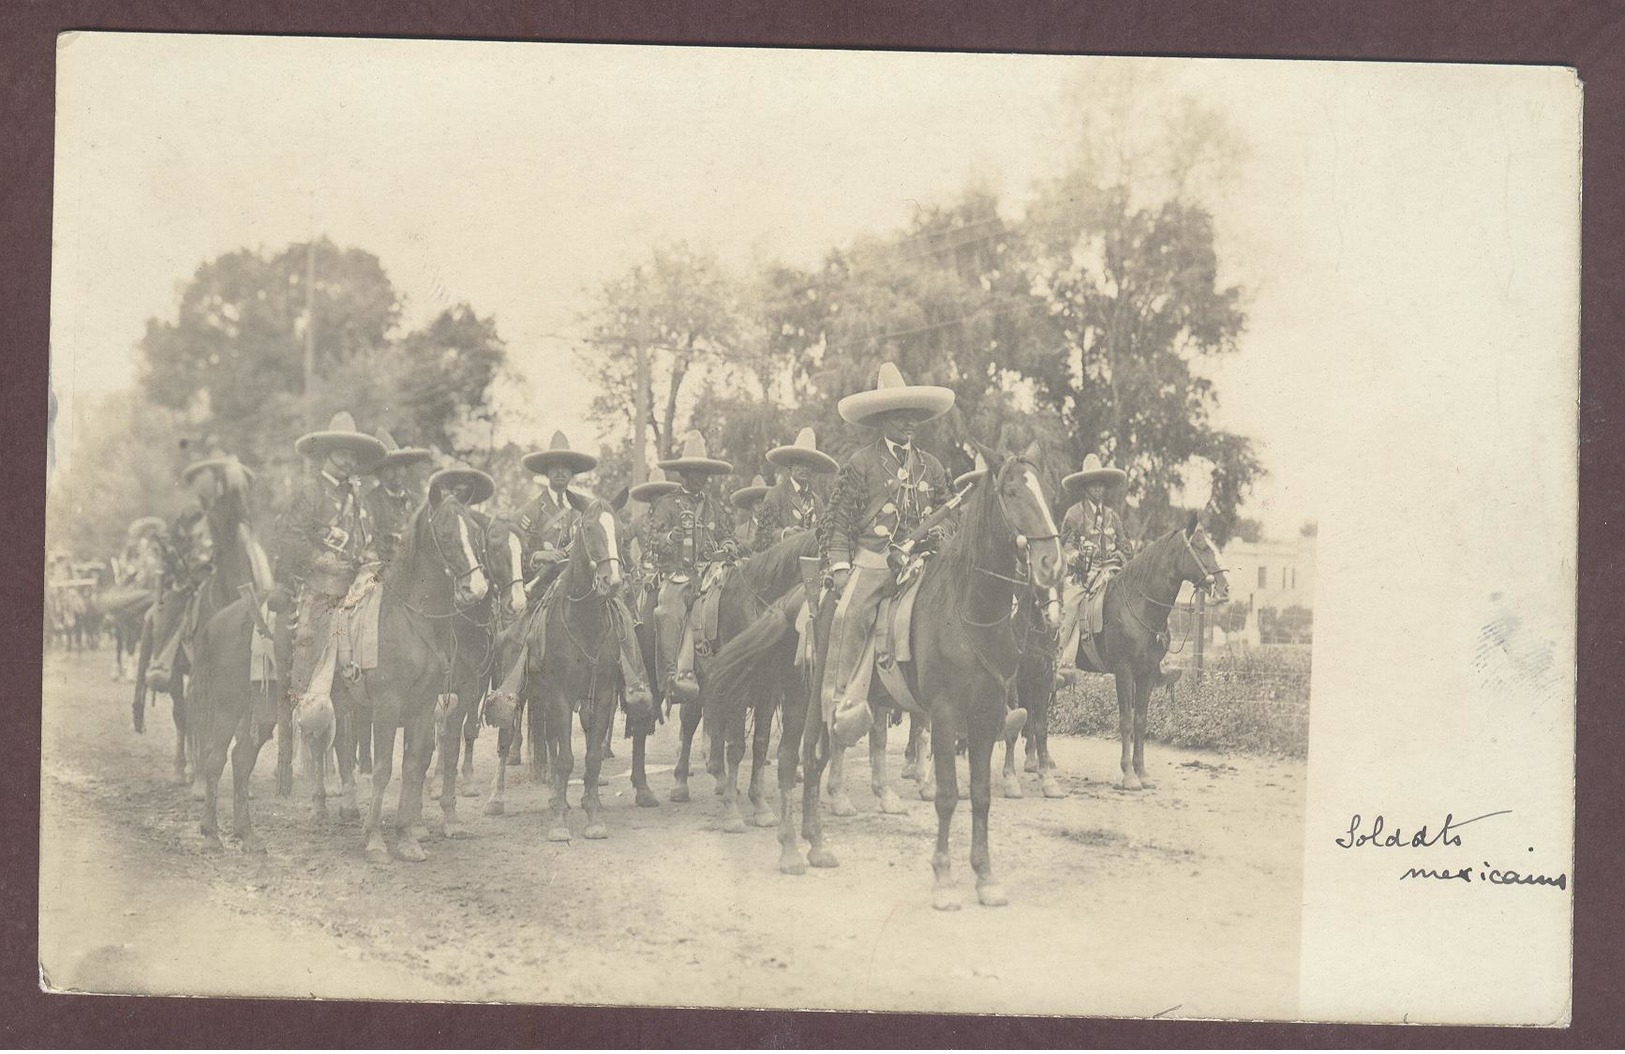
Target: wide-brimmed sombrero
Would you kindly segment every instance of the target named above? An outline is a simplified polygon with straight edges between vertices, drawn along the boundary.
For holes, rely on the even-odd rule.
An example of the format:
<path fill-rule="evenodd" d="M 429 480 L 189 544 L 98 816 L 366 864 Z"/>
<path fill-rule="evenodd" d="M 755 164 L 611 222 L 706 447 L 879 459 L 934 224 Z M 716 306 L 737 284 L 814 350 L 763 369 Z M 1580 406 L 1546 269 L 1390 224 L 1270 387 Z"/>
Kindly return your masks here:
<path fill-rule="evenodd" d="M 590 471 L 598 465 L 598 457 L 571 449 L 569 441 L 562 431 L 555 431 L 549 449 L 527 453 L 522 459 L 522 465 L 528 471 L 538 475 L 545 475 L 555 467 L 564 467 L 576 474 Z"/>
<path fill-rule="evenodd" d="M 1109 487 L 1123 483 L 1127 477 L 1126 471 L 1109 466 L 1103 465 L 1097 455 L 1091 452 L 1086 457 L 1079 471 L 1068 475 L 1062 479 L 1063 488 L 1072 493 L 1080 493 L 1085 486 L 1094 483 L 1103 483 Z"/>
<path fill-rule="evenodd" d="M 434 455 L 429 449 L 420 447 L 399 447 L 389 430 L 381 429 L 376 434 L 385 451 L 383 458 L 370 471 L 377 473 L 392 468 L 410 465 L 432 460 Z"/>
<path fill-rule="evenodd" d="M 472 492 L 467 504 L 476 505 L 488 500 L 495 493 L 495 485 L 492 477 L 482 471 L 467 467 L 457 466 L 440 470 L 431 475 L 428 482 L 429 493 L 433 495 L 455 486 L 466 485 L 472 486 Z"/>
<path fill-rule="evenodd" d="M 768 462 L 778 466 L 788 468 L 800 464 L 808 465 L 815 473 L 834 473 L 840 467 L 834 458 L 817 449 L 816 434 L 814 428 L 806 427 L 800 430 L 794 443 L 773 448 L 766 455 Z"/>
<path fill-rule="evenodd" d="M 689 472 L 698 472 L 712 474 L 727 474 L 733 470 L 733 465 L 729 462 L 709 457 L 705 437 L 697 430 L 690 430 L 685 437 L 682 457 L 657 461 L 657 467 L 668 472 L 680 473 Z"/>
<path fill-rule="evenodd" d="M 633 500 L 646 503 L 652 503 L 665 495 L 681 489 L 681 484 L 675 481 L 668 480 L 658 467 L 651 471 L 649 480 L 629 489 L 629 497 Z"/>
<path fill-rule="evenodd" d="M 358 431 L 354 419 L 348 412 L 340 411 L 332 416 L 326 429 L 309 433 L 295 441 L 295 449 L 299 454 L 319 463 L 335 450 L 349 450 L 358 457 L 360 471 L 369 471 L 386 453 L 384 446 L 377 438 Z"/>
<path fill-rule="evenodd" d="M 954 404 L 955 394 L 951 389 L 930 385 L 909 385 L 894 363 L 886 362 L 879 368 L 876 389 L 849 395 L 838 401 L 837 410 L 843 419 L 855 425 L 868 425 L 880 415 L 899 410 L 913 411 L 918 422 L 931 420 L 947 412 Z"/>
<path fill-rule="evenodd" d="M 215 448 L 209 455 L 191 462 L 181 470 L 179 479 L 182 485 L 189 486 L 198 474 L 208 470 L 222 470 L 234 466 L 251 477 L 253 473 L 239 463 L 235 457 Z"/>
<path fill-rule="evenodd" d="M 134 520 L 127 527 L 127 535 L 133 539 L 149 533 L 162 533 L 167 529 L 167 525 L 163 519 L 157 516 L 148 515 Z"/>
<path fill-rule="evenodd" d="M 764 498 L 771 488 L 766 483 L 763 476 L 758 474 L 753 479 L 750 485 L 737 489 L 730 496 L 730 501 L 733 506 L 742 509 L 754 508 Z"/>

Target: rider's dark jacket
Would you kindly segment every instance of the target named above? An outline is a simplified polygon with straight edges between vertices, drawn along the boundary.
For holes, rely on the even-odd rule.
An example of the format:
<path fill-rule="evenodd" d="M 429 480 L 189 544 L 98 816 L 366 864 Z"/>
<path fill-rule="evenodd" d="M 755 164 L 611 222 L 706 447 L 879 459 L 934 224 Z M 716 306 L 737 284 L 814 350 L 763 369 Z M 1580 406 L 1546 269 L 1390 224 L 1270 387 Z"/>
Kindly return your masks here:
<path fill-rule="evenodd" d="M 855 550 L 861 548 L 883 553 L 895 538 L 904 538 L 949 497 L 946 470 L 935 456 L 912 445 L 900 448 L 883 438 L 854 452 L 839 471 L 822 526 L 820 540 L 826 568 L 850 563 Z"/>
<path fill-rule="evenodd" d="M 697 492 L 684 488 L 662 497 L 651 511 L 642 528 L 646 551 L 659 573 L 691 572 L 718 557 L 727 543 L 735 541 L 732 511 L 707 489 Z"/>

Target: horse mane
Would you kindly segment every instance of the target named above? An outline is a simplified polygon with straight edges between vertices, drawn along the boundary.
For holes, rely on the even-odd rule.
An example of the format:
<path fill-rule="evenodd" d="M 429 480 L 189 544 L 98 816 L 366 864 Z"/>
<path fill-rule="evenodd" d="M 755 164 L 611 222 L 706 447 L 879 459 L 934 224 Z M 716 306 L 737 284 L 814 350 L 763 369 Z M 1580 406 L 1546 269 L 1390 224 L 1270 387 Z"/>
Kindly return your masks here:
<path fill-rule="evenodd" d="M 752 588 L 758 591 L 787 577 L 792 584 L 800 580 L 800 557 L 815 555 L 818 551 L 817 532 L 808 530 L 783 538 L 768 548 L 745 559 L 740 565 L 741 572 Z"/>
<path fill-rule="evenodd" d="M 1159 562 L 1153 557 L 1160 556 L 1171 540 L 1181 529 L 1176 527 L 1153 541 L 1127 561 L 1121 573 L 1116 576 L 1114 581 L 1138 587 L 1141 594 L 1145 593 L 1148 582 L 1153 569 Z"/>
<path fill-rule="evenodd" d="M 415 509 L 397 544 L 395 553 L 386 568 L 383 579 L 384 585 L 392 587 L 400 584 L 399 580 L 411 574 L 417 560 L 417 551 L 424 542 L 423 537 L 433 513 L 425 498 Z"/>
<path fill-rule="evenodd" d="M 971 496 L 963 508 L 959 529 L 945 545 L 937 562 L 948 568 L 951 582 L 968 584 L 973 581 L 977 565 L 976 558 L 979 541 L 997 532 L 1002 527 L 997 496 L 998 468 L 991 468 L 986 476 L 976 482 Z"/>

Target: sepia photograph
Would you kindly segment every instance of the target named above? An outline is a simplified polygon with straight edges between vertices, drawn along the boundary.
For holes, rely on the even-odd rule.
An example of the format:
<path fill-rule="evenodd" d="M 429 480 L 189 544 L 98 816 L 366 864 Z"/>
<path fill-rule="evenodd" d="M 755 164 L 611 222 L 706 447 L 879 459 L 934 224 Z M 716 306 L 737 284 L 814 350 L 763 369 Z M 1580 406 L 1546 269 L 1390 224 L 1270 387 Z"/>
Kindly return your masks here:
<path fill-rule="evenodd" d="M 1572 918 L 1580 86 L 1569 69 L 85 32 L 59 37 L 40 801 L 40 984 L 49 992 L 1164 1018 L 1552 1024 L 1567 1020 Z M 1465 959 L 1497 961 L 1463 983 L 1432 971 Z M 1441 953 L 1430 926 L 1471 932 Z"/>

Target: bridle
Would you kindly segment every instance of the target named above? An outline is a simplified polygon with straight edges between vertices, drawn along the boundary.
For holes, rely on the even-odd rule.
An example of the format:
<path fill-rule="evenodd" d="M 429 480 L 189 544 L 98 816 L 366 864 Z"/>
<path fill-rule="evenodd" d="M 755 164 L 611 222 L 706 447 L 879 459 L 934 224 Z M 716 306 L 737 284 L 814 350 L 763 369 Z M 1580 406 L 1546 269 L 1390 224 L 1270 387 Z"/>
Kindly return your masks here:
<path fill-rule="evenodd" d="M 976 571 L 1023 589 L 1031 596 L 1036 597 L 1038 592 L 1034 582 L 1032 542 L 1059 541 L 1059 534 L 1027 535 L 1018 530 L 1013 522 L 1003 496 L 999 478 L 994 478 L 994 496 L 1003 527 L 1013 537 L 1016 552 L 1020 560 L 1020 576 L 1007 575 L 978 564 L 972 565 Z M 989 628 L 1013 617 L 1016 608 L 1013 604 L 1011 611 L 990 623 L 984 624 L 969 620 L 961 613 L 961 620 L 979 628 Z M 1060 604 L 1060 588 L 1056 586 L 1044 590 L 1046 604 Z M 1035 468 L 1030 463 L 1020 458 L 1013 458 L 998 470 L 1000 475 L 1012 464 L 1019 464 L 1029 469 Z M 970 486 L 975 487 L 979 483 L 973 482 Z"/>
<path fill-rule="evenodd" d="M 584 592 L 579 595 L 566 594 L 566 598 L 573 603 L 581 602 L 590 599 L 597 591 L 596 580 L 601 568 L 608 564 L 622 565 L 623 561 L 615 546 L 610 546 L 606 536 L 605 553 L 602 557 L 594 556 L 589 549 L 586 554 L 592 579 Z M 577 537 L 572 539 L 571 548 L 578 544 L 586 547 L 586 514 L 583 513 L 574 530 Z M 602 598 L 608 599 L 607 595 Z"/>

